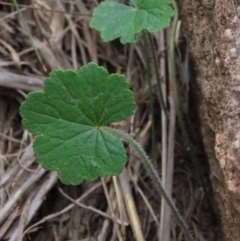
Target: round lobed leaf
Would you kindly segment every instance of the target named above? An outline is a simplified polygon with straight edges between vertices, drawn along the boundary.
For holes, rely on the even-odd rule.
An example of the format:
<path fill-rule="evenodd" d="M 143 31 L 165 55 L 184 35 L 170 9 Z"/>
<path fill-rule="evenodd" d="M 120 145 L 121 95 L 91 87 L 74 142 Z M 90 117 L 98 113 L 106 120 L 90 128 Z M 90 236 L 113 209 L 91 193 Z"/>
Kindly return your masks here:
<path fill-rule="evenodd" d="M 136 35 L 141 31 L 145 29 L 152 33 L 157 32 L 166 27 L 169 26 L 170 20 L 174 13 L 172 9 L 169 5 L 173 0 L 131 0 L 134 7 L 127 6 L 116 2 L 106 1 L 108 2 L 101 2 L 99 6 L 94 9 L 92 18 L 89 26 L 101 32 L 101 36 L 104 42 L 110 41 L 119 37 L 122 44 L 128 43 L 132 43 L 136 41 Z"/>
<path fill-rule="evenodd" d="M 105 69 L 93 63 L 89 63 L 77 72 L 70 70 L 53 70 L 45 81 L 43 92 L 33 92 L 28 94 L 25 102 L 23 102 L 20 108 L 20 114 L 23 118 L 22 123 L 27 130 L 37 136 L 34 141 L 33 145 L 34 153 L 38 161 L 45 169 L 58 172 L 59 177 L 63 183 L 75 185 L 79 184 L 85 179 L 90 181 L 102 176 L 119 174 L 122 170 L 127 160 L 127 157 L 122 143 L 111 134 L 100 128 L 114 122 L 122 120 L 133 114 L 135 107 L 133 93 L 129 90 L 125 77 L 122 75 L 113 74 L 109 75 Z"/>

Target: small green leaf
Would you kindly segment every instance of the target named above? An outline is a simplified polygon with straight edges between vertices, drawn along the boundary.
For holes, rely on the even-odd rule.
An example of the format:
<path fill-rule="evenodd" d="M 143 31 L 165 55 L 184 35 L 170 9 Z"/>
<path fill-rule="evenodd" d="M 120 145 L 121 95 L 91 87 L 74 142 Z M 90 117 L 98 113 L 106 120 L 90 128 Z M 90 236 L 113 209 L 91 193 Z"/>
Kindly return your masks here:
<path fill-rule="evenodd" d="M 69 70 L 64 71 L 60 70 L 53 70 L 45 81 L 43 92 L 30 92 L 20 108 L 20 113 L 23 119 L 21 124 L 29 131 L 37 136 L 33 144 L 34 153 L 39 163 L 47 170 L 57 171 L 62 183 L 75 185 L 79 184 L 85 179 L 90 181 L 102 176 L 119 174 L 122 170 L 127 160 L 127 157 L 122 143 L 111 134 L 101 128 L 113 122 L 122 120 L 133 114 L 135 107 L 133 93 L 129 90 L 125 77 L 122 75 L 113 74 L 109 75 L 105 69 L 93 63 L 89 63 L 77 72 Z"/>
<path fill-rule="evenodd" d="M 120 37 L 121 44 L 132 43 L 136 41 L 136 34 L 145 29 L 152 33 L 157 32 L 166 27 L 169 26 L 170 18 L 173 16 L 174 12 L 168 4 L 172 2 L 172 0 L 131 0 L 134 7 L 127 6 L 119 3 L 113 2 L 101 2 L 99 6 L 96 8 L 94 10 L 92 18 L 89 26 L 101 32 L 101 36 L 104 42 L 110 41 L 116 38 Z"/>

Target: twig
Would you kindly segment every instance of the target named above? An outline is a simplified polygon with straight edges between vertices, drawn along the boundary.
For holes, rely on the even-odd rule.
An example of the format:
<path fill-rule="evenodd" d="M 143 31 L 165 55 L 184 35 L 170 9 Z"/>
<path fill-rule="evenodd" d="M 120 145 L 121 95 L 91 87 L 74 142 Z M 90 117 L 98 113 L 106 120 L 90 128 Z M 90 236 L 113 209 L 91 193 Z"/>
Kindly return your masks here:
<path fill-rule="evenodd" d="M 46 222 L 59 216 L 72 209 L 75 205 L 76 204 L 70 204 L 65 208 L 57 213 L 51 214 L 45 217 L 25 230 L 22 236 L 22 238 L 23 238 L 25 234 L 29 233 L 32 229 Z M 78 202 L 84 200 L 87 196 L 93 192 L 99 187 L 101 186 L 101 183 L 98 183 L 83 194 L 80 198 L 76 200 Z"/>
<path fill-rule="evenodd" d="M 134 201 L 133 200 L 132 193 L 129 185 L 127 173 L 125 168 L 122 173 L 119 176 L 120 183 L 122 190 L 122 191 L 124 194 L 124 200 L 127 210 L 128 214 L 131 224 L 135 238 L 136 241 L 145 241 L 141 228 L 139 217 L 137 213 L 137 212 Z"/>
<path fill-rule="evenodd" d="M 161 117 L 162 131 L 162 150 L 161 154 L 162 166 L 162 181 L 163 187 L 167 188 L 166 187 L 167 183 L 167 159 L 168 161 L 167 150 L 168 145 L 167 136 L 168 124 L 167 122 L 168 120 L 162 109 Z M 166 106 L 167 104 L 167 95 L 166 74 L 166 62 L 165 55 L 162 55 L 160 61 L 160 70 L 162 77 L 161 87 L 163 95 L 163 99 Z M 166 232 L 170 232 L 170 230 L 166 229 L 164 219 L 165 221 L 165 209 L 166 203 L 164 197 L 162 197 L 161 200 L 160 224 L 159 233 L 159 241 L 164 240 L 162 237 Z M 158 40 L 160 47 L 159 45 L 160 50 L 164 49 L 164 33 L 162 30 L 159 35 L 159 40 Z"/>
<path fill-rule="evenodd" d="M 100 210 L 90 206 L 88 206 L 79 202 L 76 200 L 75 200 L 69 196 L 65 193 L 63 191 L 61 188 L 58 188 L 59 192 L 66 198 L 79 207 L 83 208 L 87 210 L 89 210 L 98 214 L 113 221 L 115 221 L 115 219 L 111 216 Z"/>
<path fill-rule="evenodd" d="M 0 219 L 0 225 L 5 219 L 17 205 L 21 200 L 25 194 L 33 184 L 34 183 L 39 179 L 40 179 L 42 175 L 47 171 L 41 168 L 38 172 L 31 174 L 33 175 L 29 178 L 27 180 L 19 189 L 9 200 L 3 208 L 2 207 Z"/>

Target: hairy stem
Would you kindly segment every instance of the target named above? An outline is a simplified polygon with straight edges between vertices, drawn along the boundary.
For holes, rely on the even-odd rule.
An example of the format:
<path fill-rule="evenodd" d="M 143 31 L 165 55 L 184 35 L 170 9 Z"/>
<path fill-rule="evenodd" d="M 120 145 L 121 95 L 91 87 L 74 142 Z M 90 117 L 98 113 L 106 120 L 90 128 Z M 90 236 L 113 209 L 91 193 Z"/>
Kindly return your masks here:
<path fill-rule="evenodd" d="M 107 127 L 100 127 L 103 129 L 112 134 L 116 137 L 121 140 L 123 140 L 130 144 L 138 154 L 149 174 L 160 196 L 163 196 L 168 204 L 174 215 L 177 219 L 179 223 L 179 224 L 183 230 L 188 241 L 192 241 L 194 240 L 191 235 L 188 226 L 180 214 L 178 210 L 173 202 L 163 187 L 162 184 L 161 180 L 151 161 L 143 149 L 138 142 L 137 142 L 130 136 L 121 131 Z"/>

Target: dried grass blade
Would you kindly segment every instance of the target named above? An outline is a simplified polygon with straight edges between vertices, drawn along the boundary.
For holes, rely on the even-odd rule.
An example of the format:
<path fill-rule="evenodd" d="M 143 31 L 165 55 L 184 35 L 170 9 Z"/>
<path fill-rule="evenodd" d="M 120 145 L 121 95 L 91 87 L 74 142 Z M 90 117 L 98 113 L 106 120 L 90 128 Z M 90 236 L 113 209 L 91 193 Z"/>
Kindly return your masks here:
<path fill-rule="evenodd" d="M 37 48 L 36 47 L 31 34 L 27 25 L 25 21 L 21 11 L 20 10 L 20 9 L 16 0 L 13 0 L 14 5 L 17 10 L 19 16 L 24 28 L 31 43 L 32 47 L 33 47 L 37 57 L 43 68 L 46 73 L 46 69 L 43 63 L 40 55 Z"/>
<path fill-rule="evenodd" d="M 126 169 L 124 169 L 122 173 L 119 176 L 120 184 L 121 186 L 125 204 L 127 209 L 127 210 L 133 231 L 136 241 L 145 241 L 145 239 L 143 235 L 139 218 L 135 205 L 132 195 L 130 186 L 128 180 L 129 179 L 128 176 Z"/>

